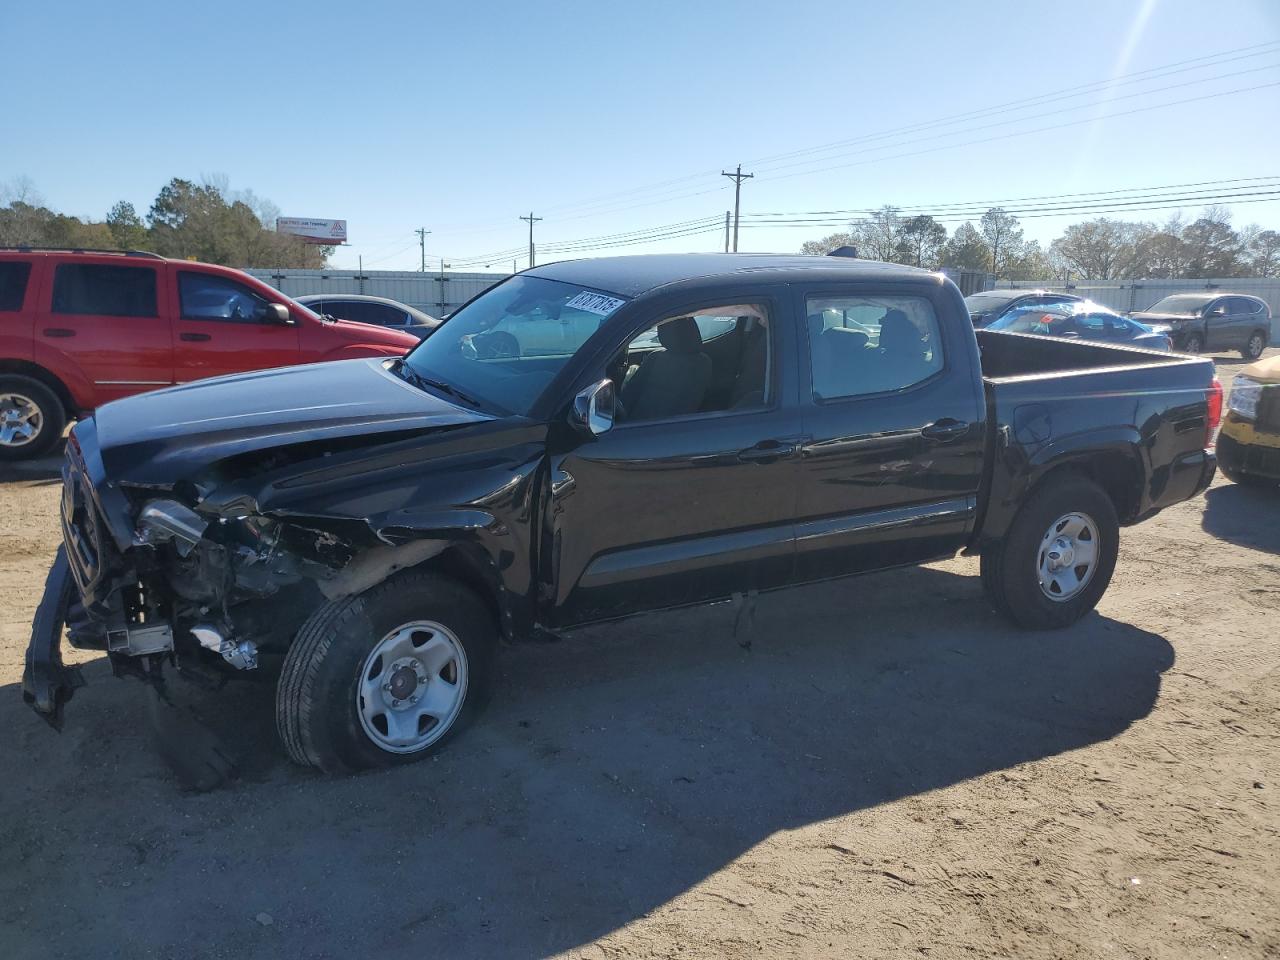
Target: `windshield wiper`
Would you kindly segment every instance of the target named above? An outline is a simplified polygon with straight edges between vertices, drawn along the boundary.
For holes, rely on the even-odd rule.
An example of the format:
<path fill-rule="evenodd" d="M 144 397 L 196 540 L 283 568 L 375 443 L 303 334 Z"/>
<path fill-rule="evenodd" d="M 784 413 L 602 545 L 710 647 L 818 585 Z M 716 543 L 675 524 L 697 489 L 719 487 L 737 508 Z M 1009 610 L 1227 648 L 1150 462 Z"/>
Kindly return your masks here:
<path fill-rule="evenodd" d="M 454 386 L 446 382 L 426 377 L 416 372 L 402 358 L 397 360 L 397 373 L 404 379 L 420 388 L 429 387 L 452 396 L 477 409 L 483 410 L 484 406 L 480 401 Z"/>

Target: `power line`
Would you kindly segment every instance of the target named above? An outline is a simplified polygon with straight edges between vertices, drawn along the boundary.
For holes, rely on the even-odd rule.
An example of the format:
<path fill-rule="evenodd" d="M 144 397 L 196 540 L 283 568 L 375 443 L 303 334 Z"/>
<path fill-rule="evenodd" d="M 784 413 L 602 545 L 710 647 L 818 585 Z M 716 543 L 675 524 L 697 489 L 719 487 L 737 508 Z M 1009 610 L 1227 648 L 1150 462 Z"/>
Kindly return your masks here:
<path fill-rule="evenodd" d="M 921 150 L 878 157 L 834 165 L 813 170 L 800 171 L 775 177 L 766 177 L 770 182 L 800 176 L 805 176 L 867 164 L 931 154 L 937 152 L 1059 130 L 1074 126 L 1092 123 L 1105 119 L 1112 119 L 1169 107 L 1177 106 L 1280 86 L 1280 81 L 1224 91 L 1117 112 L 1036 128 L 972 140 L 942 145 Z"/>
<path fill-rule="evenodd" d="M 952 115 L 860 136 L 755 159 L 749 162 L 758 165 L 765 165 L 780 160 L 902 134 L 909 134 L 924 129 L 966 122 L 996 113 L 1026 108 L 1083 95 L 1112 87 L 1146 82 L 1181 73 L 1223 65 L 1241 60 L 1280 52 L 1280 41 L 1270 41 L 1265 43 L 1224 51 L 1218 53 L 1176 62 L 1116 77 L 1067 88 L 959 114 Z M 1216 61 L 1207 64 L 1200 61 Z"/>
<path fill-rule="evenodd" d="M 765 171 L 765 176 L 777 170 L 783 170 L 850 156 L 919 143 L 923 143 L 950 137 L 1059 115 L 1092 107 L 1092 103 L 1069 106 L 1023 117 L 1006 119 L 958 130 L 880 145 L 871 145 L 821 158 L 806 159 L 777 165 Z M 1112 98 L 1109 102 L 1120 101 L 1186 87 L 1202 85 L 1206 80 L 1197 79 L 1148 90 L 1139 91 Z M 1276 69 L 1276 63 L 1212 77 L 1216 81 Z M 1102 118 L 1089 118 L 1086 122 Z"/>
<path fill-rule="evenodd" d="M 1022 220 L 1049 217 L 1060 217 L 1114 213 L 1129 213 L 1184 208 L 1190 205 L 1197 205 L 1216 198 L 1188 198 L 1176 199 L 1137 201 L 1129 204 L 1100 203 L 1093 205 L 1081 205 L 1054 209 L 1032 208 L 1025 210 L 1017 208 L 1003 208 L 1005 212 Z M 817 226 L 862 225 L 872 221 L 864 219 L 816 219 L 804 220 L 792 220 L 744 221 L 743 228 L 812 228 Z M 1256 194 L 1234 195 L 1217 199 L 1232 205 L 1273 202 L 1280 201 L 1280 189 Z M 941 223 L 960 223 L 974 219 L 976 214 L 963 214 L 945 213 L 933 218 Z"/>
<path fill-rule="evenodd" d="M 888 204 L 899 210 L 936 209 L 960 206 L 965 207 L 984 205 L 988 207 L 1011 203 L 1061 199 L 1074 197 L 1099 196 L 1132 193 L 1145 193 L 1149 191 L 1210 186 L 1220 186 L 1236 183 L 1255 183 L 1280 179 L 1277 175 L 1260 177 L 1238 178 L 1112 189 L 1103 191 L 1092 191 L 990 200 L 913 205 Z M 876 208 L 849 208 L 818 211 L 800 211 L 748 213 L 747 216 L 783 216 L 830 215 L 875 212 Z"/>
<path fill-rule="evenodd" d="M 954 125 L 1000 112 L 1027 108 L 1099 92 L 1119 86 L 1148 82 L 1191 71 L 1208 69 L 1245 59 L 1280 52 L 1280 41 L 1270 41 L 1178 61 L 1115 77 L 1052 91 L 963 113 L 950 115 L 857 137 L 759 158 L 748 162 L 765 165 L 799 156 L 826 152 L 840 147 L 886 139 L 935 127 Z M 581 219 L 703 195 L 713 191 L 705 189 L 690 193 L 673 190 L 675 186 L 715 175 L 715 170 L 704 171 L 577 201 L 546 207 L 553 210 L 571 210 L 608 206 L 612 209 L 569 217 L 558 217 L 557 220 Z M 617 206 L 619 199 L 664 189 L 666 195 L 634 204 Z M 1023 117 L 1008 120 L 1014 122 L 1033 118 Z M 1214 76 L 1203 81 L 1222 79 Z"/>

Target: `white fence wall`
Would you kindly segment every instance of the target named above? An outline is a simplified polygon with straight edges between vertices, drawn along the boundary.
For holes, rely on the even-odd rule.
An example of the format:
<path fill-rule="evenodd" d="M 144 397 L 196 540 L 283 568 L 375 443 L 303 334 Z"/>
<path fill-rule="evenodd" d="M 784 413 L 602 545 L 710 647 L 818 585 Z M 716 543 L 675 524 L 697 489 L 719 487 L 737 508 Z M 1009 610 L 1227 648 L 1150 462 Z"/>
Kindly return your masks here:
<path fill-rule="evenodd" d="M 1065 283 L 1060 280 L 1022 281 L 1001 280 L 995 285 L 1001 289 L 1045 289 L 1057 292 L 1067 292 L 1090 299 L 1119 312 L 1146 309 L 1162 298 L 1177 293 L 1202 292 L 1247 294 L 1265 299 L 1270 306 L 1273 318 L 1280 317 L 1280 278 L 1166 279 L 1122 281 L 1072 281 Z M 1280 323 L 1272 322 L 1272 344 L 1280 344 Z"/>
<path fill-rule="evenodd" d="M 291 297 L 313 294 L 353 293 L 386 297 L 408 304 L 436 317 L 448 313 L 508 275 L 504 273 L 484 273 L 389 271 L 272 269 L 254 268 L 246 271 Z"/>

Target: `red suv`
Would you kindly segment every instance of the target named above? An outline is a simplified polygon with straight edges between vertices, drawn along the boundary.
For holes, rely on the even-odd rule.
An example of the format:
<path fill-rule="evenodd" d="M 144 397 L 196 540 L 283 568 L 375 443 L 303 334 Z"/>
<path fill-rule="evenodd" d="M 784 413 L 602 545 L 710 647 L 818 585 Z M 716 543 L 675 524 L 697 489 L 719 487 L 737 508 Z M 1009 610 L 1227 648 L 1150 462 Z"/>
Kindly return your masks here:
<path fill-rule="evenodd" d="M 11 460 L 43 454 L 59 439 L 67 422 L 113 399 L 198 379 L 286 365 L 369 356 L 400 356 L 420 341 L 409 334 L 364 324 L 327 320 L 242 271 L 201 263 L 167 259 L 150 253 L 0 248 L 0 460 Z"/>

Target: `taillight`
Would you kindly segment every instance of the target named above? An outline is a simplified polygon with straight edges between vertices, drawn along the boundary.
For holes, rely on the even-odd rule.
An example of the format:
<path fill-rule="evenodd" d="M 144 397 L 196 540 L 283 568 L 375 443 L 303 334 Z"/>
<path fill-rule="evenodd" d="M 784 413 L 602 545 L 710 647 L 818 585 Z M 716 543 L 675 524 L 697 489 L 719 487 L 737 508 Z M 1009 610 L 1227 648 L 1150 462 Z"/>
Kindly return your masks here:
<path fill-rule="evenodd" d="M 1205 447 L 1211 447 L 1222 418 L 1223 398 L 1223 387 L 1216 375 L 1213 379 L 1206 398 L 1207 403 L 1206 426 Z"/>

